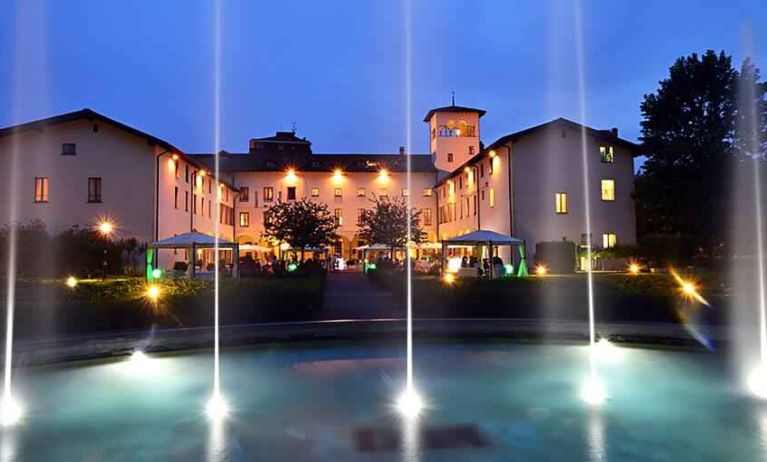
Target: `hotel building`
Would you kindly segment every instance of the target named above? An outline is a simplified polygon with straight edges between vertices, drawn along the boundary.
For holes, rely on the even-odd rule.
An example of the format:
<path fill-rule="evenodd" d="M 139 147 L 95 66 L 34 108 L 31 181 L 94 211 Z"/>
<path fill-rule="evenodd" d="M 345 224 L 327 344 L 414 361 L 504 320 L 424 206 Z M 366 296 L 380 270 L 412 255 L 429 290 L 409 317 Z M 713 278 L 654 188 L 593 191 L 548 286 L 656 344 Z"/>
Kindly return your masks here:
<path fill-rule="evenodd" d="M 264 214 L 273 203 L 304 198 L 326 203 L 338 219 L 340 239 L 330 252 L 345 258 L 357 257 L 356 247 L 362 244 L 357 233 L 357 218 L 375 197 L 410 197 L 413 207 L 421 211 L 421 221 L 430 241 L 437 241 L 479 229 L 488 229 L 524 239 L 531 256 L 537 242 L 556 240 L 585 241 L 585 209 L 587 198 L 590 207 L 593 241 L 596 247 L 636 243 L 633 198 L 633 157 L 639 153 L 639 146 L 618 137 L 617 130 L 595 130 L 562 118 L 504 136 L 485 147 L 480 138 L 480 120 L 486 111 L 453 105 L 429 110 L 424 120 L 429 126 L 430 154 L 411 154 L 411 189 L 406 188 L 406 154 L 403 147 L 391 154 L 314 153 L 310 141 L 291 132 L 277 132 L 275 136 L 250 139 L 247 153 L 220 152 L 220 184 L 213 179 L 214 155 L 185 153 L 170 143 L 88 109 L 0 129 L 0 174 L 6 189 L 6 200 L 0 203 L 0 221 L 24 223 L 37 219 L 44 221 L 50 233 L 59 233 L 73 226 L 95 226 L 106 220 L 114 223 L 117 237 L 135 237 L 144 243 L 195 230 L 212 236 L 218 220 L 220 238 L 242 243 L 267 244 L 262 237 Z M 190 256 L 167 250 L 161 252 L 160 265 L 166 267 Z M 588 175 L 588 187 L 584 189 L 584 148 Z M 221 214 L 214 217 L 216 200 L 221 202 Z"/>

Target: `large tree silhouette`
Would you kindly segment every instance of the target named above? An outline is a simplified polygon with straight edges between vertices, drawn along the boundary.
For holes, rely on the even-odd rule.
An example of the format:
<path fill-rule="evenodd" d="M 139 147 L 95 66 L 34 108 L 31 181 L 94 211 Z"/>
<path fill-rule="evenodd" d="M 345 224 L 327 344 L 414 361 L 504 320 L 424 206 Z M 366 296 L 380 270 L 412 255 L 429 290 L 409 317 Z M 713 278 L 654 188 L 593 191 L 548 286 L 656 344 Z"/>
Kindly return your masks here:
<path fill-rule="evenodd" d="M 723 222 L 725 215 L 726 181 L 729 163 L 733 158 L 735 130 L 738 72 L 733 68 L 730 56 L 709 50 L 702 57 L 695 54 L 677 59 L 655 93 L 645 95 L 642 106 L 641 138 L 647 158 L 636 180 L 635 189 L 639 235 L 660 233 L 689 235 L 694 238 L 698 248 L 712 255 L 723 242 Z"/>

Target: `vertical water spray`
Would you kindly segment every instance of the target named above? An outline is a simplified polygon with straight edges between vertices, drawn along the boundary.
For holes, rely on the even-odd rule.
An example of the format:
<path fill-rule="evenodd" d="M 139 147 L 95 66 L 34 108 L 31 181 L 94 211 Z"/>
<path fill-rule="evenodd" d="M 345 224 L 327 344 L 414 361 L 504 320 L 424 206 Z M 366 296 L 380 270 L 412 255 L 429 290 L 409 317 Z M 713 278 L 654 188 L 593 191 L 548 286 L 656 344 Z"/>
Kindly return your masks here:
<path fill-rule="evenodd" d="M 756 281 L 759 335 L 758 362 L 749 373 L 747 380 L 747 384 L 751 392 L 761 398 L 767 398 L 767 290 L 765 286 L 765 257 L 764 253 L 763 204 L 761 181 L 761 169 L 764 162 L 760 129 L 761 121 L 760 101 L 756 89 L 756 74 L 749 74 L 757 67 L 747 59 L 747 63 L 753 65 L 753 69 L 744 64 L 741 72 L 738 88 L 738 111 L 740 115 L 738 119 L 737 136 L 741 150 L 745 151 L 744 161 L 749 162 L 752 170 L 754 213 L 755 225 L 753 229 L 756 246 Z M 745 36 L 747 56 L 753 56 L 752 48 L 753 38 L 748 27 Z"/>
<path fill-rule="evenodd" d="M 589 163 L 588 157 L 588 144 L 586 126 L 585 57 L 584 49 L 582 7 L 580 0 L 575 0 L 575 10 L 574 19 L 575 41 L 578 73 L 578 89 L 581 126 L 581 146 L 584 199 L 585 206 L 584 211 L 586 234 L 587 280 L 588 312 L 589 340 L 589 363 L 590 373 L 582 389 L 582 397 L 590 404 L 597 405 L 602 403 L 606 396 L 606 391 L 597 373 L 596 356 L 595 322 L 592 260 L 592 240 Z"/>
<path fill-rule="evenodd" d="M 220 298 L 219 293 L 220 282 L 219 265 L 219 241 L 222 193 L 221 188 L 219 153 L 220 149 L 221 113 L 220 109 L 221 87 L 221 1 L 217 0 L 214 3 L 214 51 L 213 55 L 214 81 L 214 176 L 216 196 L 215 201 L 216 211 L 214 215 L 214 359 L 213 382 L 213 393 L 206 407 L 206 412 L 210 418 L 219 420 L 225 417 L 228 411 L 228 407 L 221 393 L 220 380 L 220 358 L 219 307 Z"/>
<path fill-rule="evenodd" d="M 411 66 L 412 56 L 412 16 L 410 0 L 404 0 L 404 23 L 405 37 L 404 44 L 405 66 L 405 113 L 406 135 L 406 188 L 408 192 L 406 199 L 406 244 L 405 248 L 406 278 L 406 362 L 406 387 L 398 402 L 398 408 L 403 415 L 410 416 L 416 416 L 420 411 L 422 404 L 414 386 L 413 361 L 412 302 L 412 263 L 410 255 L 410 245 L 412 240 L 411 159 L 411 134 L 412 72 Z"/>

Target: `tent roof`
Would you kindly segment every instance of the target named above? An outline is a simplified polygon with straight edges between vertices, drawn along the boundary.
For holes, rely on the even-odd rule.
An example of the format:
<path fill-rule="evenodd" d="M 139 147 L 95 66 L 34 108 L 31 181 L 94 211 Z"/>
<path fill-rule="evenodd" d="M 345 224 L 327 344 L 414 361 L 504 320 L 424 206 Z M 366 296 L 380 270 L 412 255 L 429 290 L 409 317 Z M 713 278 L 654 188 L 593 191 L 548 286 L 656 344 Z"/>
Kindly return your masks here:
<path fill-rule="evenodd" d="M 504 244 L 509 245 L 522 244 L 523 240 L 511 236 L 488 230 L 477 230 L 467 234 L 444 240 L 443 242 L 449 244 L 485 243 L 491 242 L 495 244 Z"/>
<path fill-rule="evenodd" d="M 151 248 L 192 248 L 192 246 L 200 248 L 215 246 L 215 237 L 196 232 L 189 232 L 147 244 Z M 218 238 L 218 243 L 219 247 L 234 247 L 236 244 L 230 241 Z"/>

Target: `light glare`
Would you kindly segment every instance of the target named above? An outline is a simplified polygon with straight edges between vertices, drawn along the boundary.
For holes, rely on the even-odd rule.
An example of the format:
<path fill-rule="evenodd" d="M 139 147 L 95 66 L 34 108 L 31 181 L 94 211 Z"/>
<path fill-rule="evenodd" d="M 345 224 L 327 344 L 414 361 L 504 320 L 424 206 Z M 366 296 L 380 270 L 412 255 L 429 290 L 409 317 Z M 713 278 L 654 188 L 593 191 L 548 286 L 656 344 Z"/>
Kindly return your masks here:
<path fill-rule="evenodd" d="M 229 408 L 228 405 L 219 392 L 215 392 L 210 399 L 206 405 L 205 412 L 209 419 L 214 420 L 221 420 L 226 418 L 229 412 Z"/>
<path fill-rule="evenodd" d="M 74 289 L 77 285 L 79 281 L 73 276 L 67 277 L 66 284 L 69 288 Z"/>
<path fill-rule="evenodd" d="M 455 283 L 455 275 L 452 273 L 446 273 L 443 278 L 443 280 L 447 285 L 451 285 Z"/>
<path fill-rule="evenodd" d="M 607 397 L 607 391 L 603 382 L 595 375 L 590 375 L 584 382 L 581 388 L 581 398 L 588 404 L 594 406 L 599 406 L 603 404 Z"/>
<path fill-rule="evenodd" d="M 401 415 L 407 418 L 415 418 L 420 414 L 423 408 L 423 403 L 420 397 L 413 388 L 408 387 L 404 393 L 399 397 L 397 404 L 397 409 Z"/>
<path fill-rule="evenodd" d="M 544 276 L 548 273 L 548 269 L 546 265 L 540 264 L 536 266 L 535 271 L 536 275 L 540 276 Z"/>
<path fill-rule="evenodd" d="M 19 402 L 15 400 L 12 396 L 8 395 L 3 397 L 2 401 L 0 401 L 0 425 L 6 427 L 15 425 L 23 418 L 23 410 Z"/>
<path fill-rule="evenodd" d="M 114 226 L 110 221 L 106 220 L 103 220 L 98 226 L 98 230 L 103 236 L 107 236 L 111 235 L 114 230 Z"/>
<path fill-rule="evenodd" d="M 747 376 L 747 386 L 750 392 L 756 397 L 762 399 L 767 399 L 767 368 L 763 365 L 759 365 Z"/>
<path fill-rule="evenodd" d="M 149 286 L 146 292 L 146 297 L 152 301 L 152 302 L 156 302 L 159 298 L 161 294 L 161 292 L 159 286 L 153 284 Z"/>

